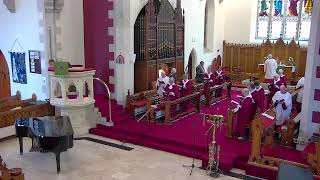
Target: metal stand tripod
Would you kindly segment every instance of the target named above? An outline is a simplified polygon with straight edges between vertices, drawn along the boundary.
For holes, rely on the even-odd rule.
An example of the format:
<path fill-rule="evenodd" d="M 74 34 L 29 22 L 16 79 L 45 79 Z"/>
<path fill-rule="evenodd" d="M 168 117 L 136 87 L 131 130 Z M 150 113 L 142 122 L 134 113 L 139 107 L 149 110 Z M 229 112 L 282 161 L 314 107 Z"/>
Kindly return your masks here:
<path fill-rule="evenodd" d="M 193 139 L 193 150 L 192 155 L 193 159 L 192 160 L 192 164 L 190 165 L 183 165 L 183 167 L 190 168 L 191 168 L 190 170 L 190 174 L 188 175 L 192 175 L 194 167 L 195 168 L 201 169 L 201 167 L 195 166 L 195 156 L 196 140 L 196 129 L 197 123 L 197 119 L 196 117 L 193 125 L 194 132 Z"/>

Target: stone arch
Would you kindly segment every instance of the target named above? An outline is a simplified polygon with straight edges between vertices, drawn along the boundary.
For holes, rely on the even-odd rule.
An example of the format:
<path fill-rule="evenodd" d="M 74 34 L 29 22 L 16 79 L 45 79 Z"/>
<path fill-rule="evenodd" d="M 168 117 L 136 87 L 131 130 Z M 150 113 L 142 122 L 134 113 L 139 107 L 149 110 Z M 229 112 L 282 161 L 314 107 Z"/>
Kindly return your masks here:
<path fill-rule="evenodd" d="M 67 98 L 70 99 L 77 99 L 79 94 L 79 91 L 75 83 L 73 82 L 72 82 L 68 84 L 68 87 L 66 92 L 67 94 Z"/>
<path fill-rule="evenodd" d="M 215 15 L 215 7 L 214 0 L 207 0 L 206 3 L 205 8 L 204 25 L 204 48 L 208 50 L 213 50 L 214 40 L 214 33 Z"/>
<path fill-rule="evenodd" d="M 89 97 L 89 96 L 91 93 L 89 89 L 89 85 L 87 81 L 84 81 L 83 88 L 83 97 Z"/>
<path fill-rule="evenodd" d="M 53 89 L 53 96 L 56 98 L 62 98 L 62 89 L 60 83 L 56 81 L 54 84 Z"/>
<path fill-rule="evenodd" d="M 197 54 L 195 50 L 196 49 L 192 49 L 189 55 L 188 62 L 188 63 L 185 69 L 185 72 L 188 73 L 189 79 L 195 78 L 197 62 Z"/>

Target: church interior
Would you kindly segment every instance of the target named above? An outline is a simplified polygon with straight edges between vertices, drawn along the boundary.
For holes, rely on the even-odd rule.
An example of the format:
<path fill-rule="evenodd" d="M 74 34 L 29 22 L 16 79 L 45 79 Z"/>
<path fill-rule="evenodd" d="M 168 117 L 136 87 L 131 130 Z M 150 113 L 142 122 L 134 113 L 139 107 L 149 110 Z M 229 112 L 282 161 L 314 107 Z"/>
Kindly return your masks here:
<path fill-rule="evenodd" d="M 86 179 L 135 180 L 241 179 L 298 180 L 320 179 L 320 0 L 27 0 L 0 0 L 0 180 Z"/>

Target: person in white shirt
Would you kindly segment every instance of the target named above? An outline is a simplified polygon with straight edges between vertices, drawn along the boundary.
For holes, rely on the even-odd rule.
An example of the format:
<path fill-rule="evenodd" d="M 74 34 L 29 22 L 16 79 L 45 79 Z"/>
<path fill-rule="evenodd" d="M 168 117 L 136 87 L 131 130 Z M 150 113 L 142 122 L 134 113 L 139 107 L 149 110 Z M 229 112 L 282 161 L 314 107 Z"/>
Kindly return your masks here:
<path fill-rule="evenodd" d="M 301 110 L 301 108 L 303 97 L 304 81 L 305 78 L 303 77 L 301 77 L 296 86 L 296 90 L 298 90 L 297 98 L 296 99 L 298 105 L 297 109 L 299 113 Z"/>
<path fill-rule="evenodd" d="M 276 92 L 277 93 L 273 96 L 272 101 L 275 108 L 276 114 L 276 126 L 280 126 L 280 125 L 284 124 L 285 121 L 289 119 L 291 113 L 292 107 L 292 97 L 290 93 L 288 92 L 287 91 L 285 85 L 281 85 L 280 87 L 280 91 Z"/>
<path fill-rule="evenodd" d="M 161 72 L 161 76 L 158 78 L 157 83 L 157 94 L 161 96 L 163 96 L 163 91 L 167 84 L 169 84 L 169 77 L 167 76 L 166 75 L 165 71 L 162 70 Z"/>
<path fill-rule="evenodd" d="M 277 74 L 277 66 L 278 68 L 277 61 L 274 59 L 273 59 L 271 54 L 270 53 L 267 57 L 267 59 L 264 64 L 265 80 L 266 83 L 271 83 L 273 81 L 273 77 Z"/>

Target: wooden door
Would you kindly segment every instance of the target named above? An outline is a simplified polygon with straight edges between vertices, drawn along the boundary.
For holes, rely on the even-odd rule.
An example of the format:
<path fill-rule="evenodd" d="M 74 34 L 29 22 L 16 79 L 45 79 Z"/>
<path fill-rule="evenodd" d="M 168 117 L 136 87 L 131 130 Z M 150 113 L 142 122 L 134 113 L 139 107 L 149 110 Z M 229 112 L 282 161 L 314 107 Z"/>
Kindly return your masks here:
<path fill-rule="evenodd" d="M 10 78 L 8 66 L 5 58 L 1 50 L 0 51 L 0 98 L 5 97 L 11 96 L 10 87 Z"/>

